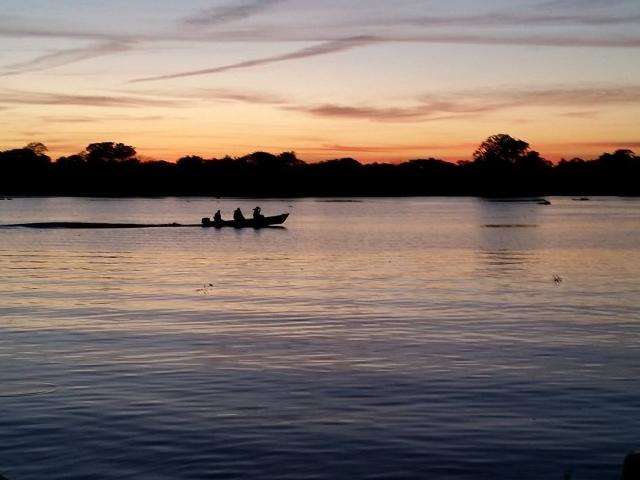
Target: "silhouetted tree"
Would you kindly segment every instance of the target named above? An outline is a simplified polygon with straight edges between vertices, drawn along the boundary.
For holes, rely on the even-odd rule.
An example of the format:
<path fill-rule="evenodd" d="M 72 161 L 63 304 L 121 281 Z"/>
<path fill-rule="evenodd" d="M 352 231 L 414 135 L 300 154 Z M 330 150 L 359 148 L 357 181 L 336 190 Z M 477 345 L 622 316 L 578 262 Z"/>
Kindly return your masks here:
<path fill-rule="evenodd" d="M 85 154 L 88 164 L 97 164 L 121 162 L 137 162 L 135 148 L 121 143 L 109 142 L 103 142 L 99 143 L 93 143 L 87 146 Z"/>
<path fill-rule="evenodd" d="M 32 143 L 22 148 L 0 151 L 0 193 L 28 194 L 117 195 L 219 195 L 290 196 L 318 195 L 481 195 L 485 196 L 555 194 L 611 194 L 640 195 L 640 158 L 630 150 L 620 149 L 589 161 L 581 159 L 562 160 L 555 166 L 531 149 L 528 143 L 505 134 L 488 137 L 475 152 L 472 161 L 463 161 L 456 164 L 433 158 L 412 160 L 398 164 L 386 163 L 363 164 L 352 158 L 343 158 L 308 164 L 297 158 L 295 152 L 286 152 L 276 155 L 266 152 L 256 152 L 237 158 L 208 159 L 197 156 L 184 156 L 175 163 L 162 161 L 139 162 L 134 147 L 114 142 L 93 143 L 80 153 L 59 158 L 55 163 L 51 163 L 46 146 L 40 143 Z"/>
<path fill-rule="evenodd" d="M 461 166 L 480 182 L 477 186 L 477 192 L 486 195 L 493 195 L 497 196 L 523 194 L 527 195 L 544 193 L 547 189 L 552 164 L 540 156 L 538 152 L 531 150 L 528 143 L 505 134 L 492 135 L 484 141 L 473 154 L 473 162 Z M 468 177 L 467 182 L 472 180 Z"/>
<path fill-rule="evenodd" d="M 36 193 L 45 188 L 47 184 L 51 160 L 46 154 L 47 148 L 41 144 L 32 143 L 22 148 L 9 150 L 0 152 L 0 189 L 5 192 L 20 193 Z"/>
<path fill-rule="evenodd" d="M 483 141 L 473 155 L 474 164 L 479 165 L 499 168 L 516 164 L 521 159 L 529 153 L 530 147 L 528 143 L 524 141 L 516 139 L 506 134 L 499 134 L 488 137 L 485 141 Z"/>
<path fill-rule="evenodd" d="M 36 155 L 40 156 L 44 156 L 48 153 L 48 148 L 43 144 L 39 142 L 33 142 L 28 144 L 25 148 L 33 151 Z"/>
<path fill-rule="evenodd" d="M 632 150 L 626 149 L 619 149 L 612 153 L 604 153 L 593 162 L 600 184 L 605 191 L 612 192 L 619 194 L 632 194 L 639 189 L 638 185 L 640 180 L 640 157 L 637 157 Z"/>

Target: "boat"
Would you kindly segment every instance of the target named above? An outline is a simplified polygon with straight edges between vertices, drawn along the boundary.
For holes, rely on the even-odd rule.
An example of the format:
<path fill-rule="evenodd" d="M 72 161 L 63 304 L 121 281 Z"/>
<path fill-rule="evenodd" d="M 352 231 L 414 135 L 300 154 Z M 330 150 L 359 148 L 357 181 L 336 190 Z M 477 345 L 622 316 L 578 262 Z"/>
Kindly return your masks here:
<path fill-rule="evenodd" d="M 242 221 L 228 220 L 223 220 L 219 222 L 216 222 L 207 217 L 202 218 L 202 227 L 209 228 L 221 228 L 225 227 L 242 228 L 266 228 L 281 225 L 286 221 L 290 214 L 286 213 L 281 215 L 256 218 L 248 218 Z"/>

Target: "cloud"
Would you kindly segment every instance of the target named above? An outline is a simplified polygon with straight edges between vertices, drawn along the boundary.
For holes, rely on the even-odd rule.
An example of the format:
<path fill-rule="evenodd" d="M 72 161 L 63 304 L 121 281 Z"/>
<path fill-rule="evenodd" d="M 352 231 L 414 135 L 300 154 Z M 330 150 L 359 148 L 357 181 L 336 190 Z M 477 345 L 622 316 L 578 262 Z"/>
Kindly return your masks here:
<path fill-rule="evenodd" d="M 177 106 L 180 104 L 174 100 L 158 99 L 147 98 L 138 96 L 118 96 L 96 95 L 67 94 L 59 93 L 39 92 L 15 90 L 0 90 L 0 103 L 4 104 L 27 105 L 55 105 L 101 107 L 148 107 L 171 106 Z"/>
<path fill-rule="evenodd" d="M 392 37 L 379 37 L 378 42 L 405 42 L 428 43 L 486 45 L 527 46 L 570 47 L 584 48 L 589 47 L 614 48 L 640 48 L 640 36 L 629 36 L 613 35 L 592 37 L 576 36 L 523 35 L 500 35 L 445 33 L 437 33 L 435 34 L 428 34 L 408 35 Z"/>
<path fill-rule="evenodd" d="M 199 88 L 184 92 L 160 89 L 139 91 L 125 91 L 129 94 L 145 95 L 178 101 L 198 100 L 196 101 L 235 102 L 270 106 L 286 111 L 302 113 L 317 117 L 392 123 L 401 122 L 427 122 L 476 118 L 491 113 L 526 107 L 544 107 L 567 108 L 567 112 L 558 114 L 569 117 L 580 118 L 592 118 L 600 112 L 593 108 L 617 105 L 625 105 L 640 104 L 640 86 L 626 85 L 579 85 L 565 86 L 561 85 L 547 88 L 492 88 L 477 90 L 452 92 L 445 94 L 426 94 L 415 96 L 397 105 L 371 104 L 354 104 L 336 103 L 306 104 L 295 99 L 261 92 L 220 88 L 216 89 Z"/>
<path fill-rule="evenodd" d="M 370 44 L 376 41 L 370 37 L 354 37 L 345 39 L 332 41 L 294 51 L 290 53 L 235 63 L 222 66 L 205 69 L 189 71 L 172 74 L 149 77 L 132 80 L 131 83 L 135 83 L 180 78 L 211 74 L 215 74 L 234 70 L 267 65 L 275 63 L 336 53 L 352 49 L 358 47 Z"/>
<path fill-rule="evenodd" d="M 492 91 L 491 95 L 501 95 L 510 103 L 518 106 L 535 105 L 588 106 L 618 104 L 632 104 L 640 103 L 640 86 L 626 85 L 615 86 L 609 85 L 592 86 L 574 87 L 575 86 L 518 90 L 511 89 Z"/>
<path fill-rule="evenodd" d="M 224 101 L 228 101 L 259 104 L 276 105 L 282 105 L 287 103 L 287 100 L 282 97 L 274 95 L 256 92 L 240 91 L 236 91 L 224 89 L 201 89 L 199 94 L 202 99 L 212 99 Z"/>
<path fill-rule="evenodd" d="M 543 89 L 495 89 L 483 91 L 460 92 L 444 95 L 420 95 L 413 104 L 402 106 L 383 106 L 334 104 L 330 103 L 318 105 L 286 105 L 285 109 L 309 114 L 320 117 L 375 121 L 379 122 L 436 121 L 476 117 L 484 114 L 522 107 L 587 107 L 626 104 L 640 104 L 640 86 L 599 86 L 594 87 L 559 87 Z M 591 116 L 595 112 L 586 112 Z"/>
<path fill-rule="evenodd" d="M 14 75 L 26 72 L 37 71 L 48 69 L 102 56 L 115 54 L 127 51 L 133 49 L 133 43 L 126 41 L 108 41 L 84 47 L 62 50 L 40 56 L 34 59 L 24 62 L 16 63 L 6 66 L 3 71 L 0 71 L 0 76 L 5 76 Z"/>
<path fill-rule="evenodd" d="M 609 36 L 605 37 L 579 37 L 527 36 L 501 36 L 453 34 L 441 33 L 442 34 L 393 36 L 361 36 L 327 41 L 319 45 L 305 48 L 286 54 L 267 57 L 224 65 L 216 67 L 134 79 L 128 83 L 139 83 L 222 73 L 230 71 L 268 65 L 288 61 L 341 52 L 376 43 L 427 43 L 493 45 L 539 46 L 562 47 L 592 47 L 615 48 L 640 48 L 640 37 Z"/>
<path fill-rule="evenodd" d="M 567 8 L 571 9 L 576 8 L 596 8 L 605 7 L 609 9 L 616 5 L 622 5 L 626 3 L 625 0 L 548 0 L 541 2 L 536 2 L 534 6 L 537 8 Z"/>
<path fill-rule="evenodd" d="M 563 14 L 541 13 L 529 13 L 515 12 L 511 13 L 497 12 L 473 15 L 431 16 L 421 16 L 404 19 L 391 19 L 384 23 L 395 25 L 408 25 L 430 27 L 509 27 L 555 25 L 583 25 L 596 26 L 633 24 L 640 23 L 640 15 L 608 15 L 579 13 Z"/>
<path fill-rule="evenodd" d="M 268 93 L 244 90 L 238 90 L 222 88 L 197 88 L 188 91 L 162 90 L 134 90 L 133 93 L 148 95 L 165 98 L 169 97 L 183 99 L 195 99 L 201 101 L 206 101 L 210 100 L 226 102 L 237 102 L 254 104 L 277 105 L 283 105 L 289 101 L 283 97 Z M 124 90 L 128 93 L 132 93 L 132 91 Z"/>
<path fill-rule="evenodd" d="M 73 29 L 55 29 L 47 27 L 20 26 L 17 22 L 12 25 L 0 24 L 0 36 L 20 38 L 60 38 L 86 40 L 98 40 L 106 42 L 154 42 L 158 44 L 170 42 L 190 42 L 205 43 L 228 42 L 324 42 L 328 44 L 346 43 L 351 39 L 367 39 L 371 42 L 409 42 L 434 44 L 504 45 L 569 47 L 640 48 L 640 35 L 627 33 L 610 33 L 594 32 L 590 34 L 574 29 L 567 29 L 563 35 L 533 34 L 519 33 L 472 32 L 467 33 L 462 29 L 489 26 L 516 27 L 520 29 L 534 26 L 535 22 L 544 24 L 565 23 L 580 27 L 579 23 L 598 26 L 628 23 L 640 23 L 640 14 L 596 16 L 584 14 L 563 14 L 553 15 L 517 13 L 511 14 L 500 13 L 496 16 L 487 14 L 472 16 L 419 17 L 407 19 L 393 19 L 378 21 L 366 18 L 357 23 L 341 24 L 337 22 L 325 25 L 318 23 L 313 28 L 297 25 L 286 24 L 210 32 L 206 31 L 140 32 L 133 34 L 121 34 Z M 412 25 L 417 28 L 438 26 L 449 27 L 449 30 L 406 31 Z M 224 67 L 224 69 L 254 67 L 250 61 Z M 213 72 L 204 71 L 196 74 L 216 73 L 217 68 L 212 68 Z"/>
<path fill-rule="evenodd" d="M 587 119 L 592 119 L 598 116 L 600 112 L 596 111 L 573 111 L 571 112 L 566 112 L 559 115 L 563 116 L 568 117 L 570 118 Z"/>
<path fill-rule="evenodd" d="M 76 116 L 68 116 L 46 115 L 38 117 L 40 120 L 48 124 L 59 123 L 86 123 L 105 122 L 116 121 L 120 122 L 127 121 L 159 121 L 167 118 L 159 115 L 136 116 L 126 115 Z M 173 116 L 170 118 L 174 119 L 177 118 Z"/>
<path fill-rule="evenodd" d="M 325 117 L 355 119 L 361 119 L 383 121 L 400 121 L 413 120 L 425 117 L 426 113 L 421 105 L 406 107 L 387 107 L 365 106 L 353 106 L 328 103 L 314 106 L 292 105 L 285 107 L 289 110 L 307 113 L 316 116 Z"/>
<path fill-rule="evenodd" d="M 46 26 L 42 27 L 36 27 L 25 25 L 20 25 L 17 21 L 12 24 L 0 24 L 0 36 L 6 37 L 23 38 L 51 38 L 110 41 L 133 41 L 143 39 L 150 39 L 154 38 L 159 40 L 162 38 L 158 36 L 153 37 L 142 35 L 122 35 L 111 33 L 92 30 L 84 30 L 72 28 L 57 29 Z"/>
<path fill-rule="evenodd" d="M 580 142 L 567 142 L 561 145 L 568 145 L 582 147 L 595 147 L 612 148 L 616 149 L 621 148 L 625 149 L 640 148 L 640 140 L 631 141 L 602 140 L 604 141 Z"/>
<path fill-rule="evenodd" d="M 313 150 L 320 150 L 334 152 L 370 153 L 391 153 L 405 151 L 428 150 L 443 150 L 450 149 L 471 148 L 477 146 L 472 143 L 461 143 L 459 144 L 430 144 L 408 145 L 361 146 L 334 144 L 325 144 L 320 147 L 314 147 Z"/>
<path fill-rule="evenodd" d="M 492 111 L 495 107 L 485 107 L 454 105 L 447 107 L 440 107 L 425 103 L 401 107 L 385 107 L 361 105 L 357 106 L 334 104 L 327 104 L 307 106 L 303 105 L 292 105 L 285 107 L 286 110 L 300 112 L 320 117 L 337 118 L 357 120 L 365 120 L 379 122 L 410 122 L 441 121 L 466 118 L 475 118 L 485 112 Z"/>
<path fill-rule="evenodd" d="M 209 8 L 201 11 L 185 19 L 183 23 L 194 26 L 216 26 L 232 22 L 239 21 L 257 14 L 269 8 L 274 5 L 282 2 L 284 0 L 252 0 L 254 1 L 245 2 L 238 5 L 231 5 L 220 7 Z"/>

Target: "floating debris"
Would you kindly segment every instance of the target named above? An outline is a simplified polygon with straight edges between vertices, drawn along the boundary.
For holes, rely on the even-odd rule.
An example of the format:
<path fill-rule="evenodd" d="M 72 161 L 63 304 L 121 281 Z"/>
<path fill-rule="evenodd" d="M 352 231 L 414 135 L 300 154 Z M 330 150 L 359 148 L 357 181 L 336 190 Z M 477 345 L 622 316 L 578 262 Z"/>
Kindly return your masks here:
<path fill-rule="evenodd" d="M 535 224 L 534 224 L 487 224 L 483 226 L 486 228 L 534 228 L 539 226 Z"/>
<path fill-rule="evenodd" d="M 485 197 L 484 200 L 486 201 L 498 203 L 538 203 L 542 202 L 547 201 L 544 197 Z"/>
<path fill-rule="evenodd" d="M 563 278 L 557 274 L 553 276 L 553 280 L 556 285 L 558 285 L 562 283 L 563 282 Z"/>
<path fill-rule="evenodd" d="M 210 283 L 207 284 L 205 283 L 202 288 L 196 290 L 196 292 L 201 294 L 204 295 L 208 295 L 210 294 L 210 290 L 214 287 L 214 285 Z"/>

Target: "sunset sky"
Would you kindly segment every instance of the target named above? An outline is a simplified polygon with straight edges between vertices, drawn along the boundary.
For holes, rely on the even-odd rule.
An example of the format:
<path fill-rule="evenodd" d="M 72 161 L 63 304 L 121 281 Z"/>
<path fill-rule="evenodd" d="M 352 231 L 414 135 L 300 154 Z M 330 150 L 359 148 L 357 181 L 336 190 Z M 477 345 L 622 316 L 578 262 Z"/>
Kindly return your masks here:
<path fill-rule="evenodd" d="M 142 157 L 173 160 L 186 153 L 208 157 L 249 153 L 255 150 L 279 151 L 294 150 L 306 161 L 351 156 L 364 161 L 394 161 L 432 156 L 453 160 L 466 159 L 487 135 L 503 132 L 525 139 L 549 159 L 578 156 L 589 158 L 621 146 L 640 150 L 640 0 L 627 0 L 303 0 L 3 0 L 0 21 L 0 150 L 39 140 L 49 146 L 53 157 L 82 150 L 90 142 L 116 140 L 136 146 Z"/>

